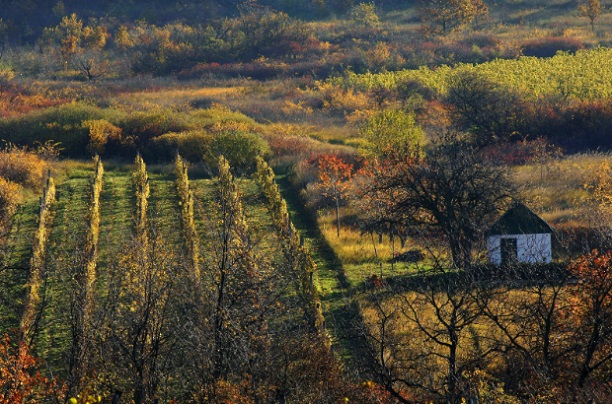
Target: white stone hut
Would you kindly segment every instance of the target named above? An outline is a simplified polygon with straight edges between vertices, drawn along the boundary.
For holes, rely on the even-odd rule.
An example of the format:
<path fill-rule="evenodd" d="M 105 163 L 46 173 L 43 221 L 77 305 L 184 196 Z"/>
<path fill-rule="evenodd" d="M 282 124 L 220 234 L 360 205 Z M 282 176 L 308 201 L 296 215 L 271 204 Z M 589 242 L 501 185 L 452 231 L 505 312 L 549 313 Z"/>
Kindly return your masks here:
<path fill-rule="evenodd" d="M 487 233 L 487 243 L 490 263 L 497 265 L 505 265 L 515 263 L 549 263 L 552 259 L 552 227 L 522 203 L 517 203 L 496 221 Z"/>

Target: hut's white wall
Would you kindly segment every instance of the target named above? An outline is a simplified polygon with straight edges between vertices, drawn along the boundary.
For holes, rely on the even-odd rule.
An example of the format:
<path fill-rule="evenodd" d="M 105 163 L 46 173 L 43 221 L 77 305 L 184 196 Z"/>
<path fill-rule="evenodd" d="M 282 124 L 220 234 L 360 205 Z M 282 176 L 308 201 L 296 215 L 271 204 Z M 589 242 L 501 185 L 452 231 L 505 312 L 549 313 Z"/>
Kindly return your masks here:
<path fill-rule="evenodd" d="M 500 265 L 502 260 L 501 253 L 501 239 L 517 239 L 517 260 L 521 263 L 549 263 L 552 259 L 552 241 L 551 234 L 520 234 L 516 235 L 498 235 L 488 236 L 487 243 L 489 254 L 489 261 L 493 264 Z"/>

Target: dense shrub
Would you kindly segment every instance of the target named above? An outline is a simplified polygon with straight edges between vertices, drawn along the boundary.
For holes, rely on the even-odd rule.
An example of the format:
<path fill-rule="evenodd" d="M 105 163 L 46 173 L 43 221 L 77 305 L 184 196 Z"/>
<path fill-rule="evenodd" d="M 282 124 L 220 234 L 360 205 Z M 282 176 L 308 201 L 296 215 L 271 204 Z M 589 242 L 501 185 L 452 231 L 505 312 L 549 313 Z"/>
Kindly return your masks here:
<path fill-rule="evenodd" d="M 89 130 L 83 126 L 83 122 L 89 120 L 102 119 L 111 112 L 83 103 L 70 103 L 15 118 L 5 119 L 0 120 L 0 137 L 19 145 L 33 145 L 37 142 L 43 143 L 49 140 L 59 142 L 65 156 L 80 157 L 84 155 L 89 141 Z"/>
<path fill-rule="evenodd" d="M 558 51 L 564 51 L 573 53 L 585 47 L 584 43 L 577 39 L 565 37 L 548 37 L 544 38 L 540 38 L 529 41 L 523 44 L 523 56 L 548 57 L 553 57 Z"/>
<path fill-rule="evenodd" d="M 269 152 L 269 147 L 266 141 L 260 136 L 254 133 L 237 130 L 223 130 L 212 137 L 203 158 L 205 163 L 210 167 L 214 167 L 219 155 L 223 155 L 228 161 L 231 167 L 239 172 L 246 172 L 254 169 L 257 156 L 266 156 Z"/>
<path fill-rule="evenodd" d="M 105 120 L 89 120 L 82 123 L 84 127 L 89 130 L 89 142 L 87 148 L 88 152 L 92 154 L 103 154 L 106 146 L 109 141 L 114 144 L 121 144 L 121 136 L 122 132 L 120 128 Z"/>
<path fill-rule="evenodd" d="M 568 105 L 555 105 L 551 103 L 545 103 L 535 111 L 532 124 L 533 132 L 546 137 L 556 144 L 561 146 L 566 150 L 570 152 L 590 150 L 612 150 L 612 100 L 605 101 L 591 101 L 575 102 Z"/>
<path fill-rule="evenodd" d="M 148 161 L 165 162 L 171 161 L 175 158 L 177 150 L 183 159 L 192 162 L 199 162 L 206 153 L 212 139 L 212 135 L 205 131 L 191 131 L 175 133 L 168 133 L 153 139 L 149 145 L 142 151 Z"/>
<path fill-rule="evenodd" d="M 527 106 L 523 95 L 506 86 L 499 85 L 485 76 L 475 71 L 461 71 L 451 76 L 448 81 L 448 94 L 446 98 L 447 103 L 452 107 L 452 117 L 456 126 L 473 134 L 476 141 L 481 144 L 487 144 L 510 138 L 521 131 L 525 124 Z"/>
<path fill-rule="evenodd" d="M 180 132 L 189 128 L 184 118 L 174 112 L 167 110 L 161 111 L 147 112 L 137 112 L 129 115 L 122 119 L 118 126 L 122 129 L 124 141 L 124 143 L 131 142 L 138 148 L 145 146 L 149 141 L 166 133 L 173 132 Z"/>
<path fill-rule="evenodd" d="M 199 130 L 165 134 L 154 139 L 143 151 L 144 156 L 150 161 L 163 162 L 169 162 L 175 159 L 177 150 L 183 159 L 192 162 L 204 161 L 214 172 L 218 156 L 224 155 L 230 163 L 233 169 L 243 172 L 251 170 L 254 166 L 256 157 L 269 154 L 270 149 L 267 142 L 260 135 L 239 129 L 223 129 L 218 131 L 209 131 Z"/>
<path fill-rule="evenodd" d="M 365 155 L 372 157 L 387 159 L 392 158 L 399 158 L 414 157 L 420 155 L 424 140 L 424 133 L 421 127 L 415 121 L 414 115 L 400 110 L 393 110 L 389 109 L 378 113 L 371 117 L 360 129 L 360 135 L 368 141 L 363 150 Z"/>
<path fill-rule="evenodd" d="M 300 58 L 314 44 L 312 31 L 304 22 L 293 19 L 284 13 L 260 9 L 241 14 L 240 17 L 219 21 L 211 25 L 199 26 L 176 23 L 158 26 L 141 23 L 129 31 L 123 30 L 121 45 L 132 54 L 132 70 L 136 73 L 163 74 L 176 73 L 184 69 L 189 69 L 199 63 L 219 63 L 248 62 L 261 57 Z"/>

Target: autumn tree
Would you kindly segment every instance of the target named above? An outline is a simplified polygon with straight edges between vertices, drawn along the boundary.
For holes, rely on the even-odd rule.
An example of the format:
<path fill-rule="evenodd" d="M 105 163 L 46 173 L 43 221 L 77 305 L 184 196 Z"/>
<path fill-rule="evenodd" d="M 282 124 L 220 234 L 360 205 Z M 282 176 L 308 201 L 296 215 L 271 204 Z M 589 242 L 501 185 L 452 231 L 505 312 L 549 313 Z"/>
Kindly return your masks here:
<path fill-rule="evenodd" d="M 70 305 L 71 343 L 68 358 L 68 397 L 75 396 L 83 390 L 87 375 L 90 373 L 92 354 L 91 350 L 95 323 L 94 317 L 96 302 L 98 296 L 95 289 L 97 282 L 98 260 L 98 246 L 100 227 L 100 199 L 104 169 L 101 161 L 98 156 L 94 159 L 95 171 L 90 186 L 90 207 L 87 217 L 87 234 L 77 244 L 73 256 L 74 268 L 70 271 L 73 282 L 70 292 Z"/>
<path fill-rule="evenodd" d="M 590 22 L 591 28 L 593 33 L 595 33 L 595 25 L 594 27 L 595 22 L 599 17 L 603 9 L 600 0 L 583 0 L 579 6 L 578 9 L 581 15 L 588 18 Z"/>
<path fill-rule="evenodd" d="M 57 26 L 45 29 L 42 38 L 42 44 L 53 47 L 57 47 L 62 59 L 64 69 L 71 67 L 75 68 L 83 73 L 88 80 L 90 81 L 104 74 L 108 67 L 108 63 L 102 51 L 106 47 L 108 35 L 107 28 L 99 23 L 95 20 L 91 20 L 88 25 L 84 25 L 82 20 L 74 13 L 69 16 L 65 16 Z"/>
<path fill-rule="evenodd" d="M 214 265 L 210 273 L 215 277 L 209 281 L 213 290 L 211 298 L 212 305 L 210 323 L 212 327 L 212 363 L 211 376 L 215 383 L 221 380 L 226 380 L 245 365 L 244 359 L 252 355 L 251 360 L 256 361 L 257 355 L 265 352 L 266 339 L 262 337 L 262 332 L 267 326 L 263 312 L 266 305 L 263 300 L 275 298 L 276 294 L 271 291 L 267 294 L 260 294 L 261 288 L 265 287 L 262 281 L 265 269 L 260 266 L 253 249 L 254 245 L 243 209 L 241 193 L 230 171 L 229 162 L 221 155 L 219 161 L 218 194 L 219 224 L 215 229 L 217 242 L 214 252 Z"/>
<path fill-rule="evenodd" d="M 182 265 L 175 252 L 168 247 L 156 223 L 149 217 L 148 200 L 150 195 L 149 180 L 145 164 L 141 157 L 137 156 L 132 178 L 135 197 L 134 222 L 131 235 L 120 251 L 115 254 L 108 265 L 108 275 L 107 295 L 100 314 L 105 320 L 104 325 L 94 337 L 100 339 L 96 344 L 99 350 L 109 352 L 110 358 L 98 358 L 101 367 L 109 376 L 115 388 L 132 393 L 133 402 L 137 404 L 152 403 L 168 374 L 172 348 L 177 342 L 177 328 L 175 304 L 179 279 L 176 275 L 182 271 Z"/>
<path fill-rule="evenodd" d="M 14 78 L 15 74 L 14 70 L 9 67 L 0 64 L 0 97 L 2 97 L 4 93 L 8 88 L 10 83 Z"/>
<path fill-rule="evenodd" d="M 414 274 L 408 281 L 413 287 L 407 290 L 389 288 L 385 293 L 372 293 L 365 309 L 373 319 L 365 331 L 365 336 L 369 343 L 368 356 L 370 366 L 378 381 L 400 402 L 404 403 L 437 401 L 449 403 L 460 403 L 462 398 L 469 397 L 468 372 L 493 352 L 495 345 L 486 342 L 484 330 L 478 326 L 482 313 L 474 296 L 470 291 L 477 286 L 476 278 L 472 274 L 455 272 L 440 260 L 426 273 Z"/>
<path fill-rule="evenodd" d="M 82 127 L 89 131 L 89 142 L 87 146 L 87 151 L 93 155 L 100 154 L 104 154 L 106 145 L 110 141 L 119 142 L 121 138 L 122 130 L 118 127 L 103 119 L 97 120 L 87 120 L 82 122 Z"/>
<path fill-rule="evenodd" d="M 344 161 L 340 157 L 333 155 L 322 155 L 317 159 L 318 177 L 318 182 L 314 185 L 315 190 L 313 192 L 320 192 L 322 196 L 330 201 L 335 208 L 335 217 L 337 237 L 340 237 L 340 205 L 345 201 L 350 185 L 350 180 L 353 174 L 353 165 Z"/>
<path fill-rule="evenodd" d="M 45 377 L 41 372 L 42 366 L 40 360 L 33 356 L 29 348 L 23 341 L 16 345 L 10 341 L 9 335 L 4 335 L 0 340 L 0 404 L 22 404 L 38 402 L 59 402 L 63 394 L 64 386 L 58 379 Z"/>
<path fill-rule="evenodd" d="M 471 292 L 482 312 L 482 316 L 489 330 L 497 330 L 490 333 L 492 340 L 501 354 L 498 359 L 503 362 L 506 370 L 502 378 L 507 389 L 516 393 L 545 394 L 551 383 L 562 381 L 576 347 L 575 326 L 572 316 L 574 309 L 570 291 L 568 289 L 569 274 L 565 270 L 551 266 L 513 266 L 506 266 L 502 273 L 495 275 L 494 280 L 484 281 L 484 287 L 476 288 Z M 534 281 L 517 289 L 517 281 L 523 271 Z"/>
<path fill-rule="evenodd" d="M 488 14 L 488 8 L 483 0 L 420 0 L 418 7 L 418 12 L 424 27 L 431 31 L 445 34 L 450 31 L 469 25 L 477 18 Z"/>
<path fill-rule="evenodd" d="M 589 254 L 582 257 L 570 266 L 570 271 L 577 279 L 579 283 L 577 288 L 578 298 L 580 302 L 581 321 L 577 331 L 582 343 L 579 348 L 578 371 L 577 384 L 582 389 L 593 373 L 608 366 L 612 361 L 612 354 L 609 350 L 612 346 L 612 325 L 609 320 L 612 313 L 612 251 L 602 252 L 595 250 Z"/>
<path fill-rule="evenodd" d="M 379 28 L 381 23 L 379 17 L 376 12 L 376 7 L 373 2 L 369 3 L 362 2 L 362 3 L 357 4 L 351 8 L 350 13 L 351 20 L 356 24 L 364 27 L 375 28 Z"/>
<path fill-rule="evenodd" d="M 102 365 L 100 371 L 104 371 L 117 389 L 131 393 L 133 401 L 138 404 L 152 402 L 169 374 L 171 360 L 178 336 L 178 325 L 173 307 L 177 294 L 176 286 L 177 280 L 176 273 L 181 270 L 181 264 L 165 243 L 159 231 L 153 229 L 151 237 L 145 240 L 134 234 L 109 264 L 109 275 L 108 296 L 103 307 L 105 319 L 104 326 L 95 337 L 99 340 L 96 344 L 98 350 L 112 356 L 97 359 Z"/>

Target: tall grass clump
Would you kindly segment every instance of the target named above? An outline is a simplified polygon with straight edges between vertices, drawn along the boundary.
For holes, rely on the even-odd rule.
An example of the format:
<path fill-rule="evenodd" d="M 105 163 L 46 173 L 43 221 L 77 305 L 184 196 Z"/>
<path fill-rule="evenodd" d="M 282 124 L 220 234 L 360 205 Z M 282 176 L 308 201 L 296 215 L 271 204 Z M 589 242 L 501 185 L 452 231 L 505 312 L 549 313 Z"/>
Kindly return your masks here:
<path fill-rule="evenodd" d="M 180 198 L 183 232 L 193 275 L 197 285 L 200 281 L 200 270 L 198 244 L 198 236 L 195 225 L 194 214 L 194 203 L 193 194 L 190 188 L 187 165 L 177 152 L 175 163 L 175 173 L 178 192 Z"/>
<path fill-rule="evenodd" d="M 316 265 L 309 252 L 305 246 L 299 233 L 291 222 L 285 201 L 281 195 L 278 187 L 274 180 L 274 172 L 262 157 L 257 157 L 257 169 L 255 176 L 268 201 L 270 213 L 282 244 L 283 252 L 294 272 L 296 279 L 298 293 L 302 300 L 305 311 L 305 316 L 310 327 L 321 335 L 325 335 L 325 329 L 321 301 L 317 290 L 314 285 L 313 278 L 316 271 Z"/>
<path fill-rule="evenodd" d="M 10 225 L 11 219 L 16 212 L 18 206 L 22 201 L 22 187 L 37 188 L 41 186 L 46 162 L 37 155 L 23 148 L 16 147 L 15 145 L 10 144 L 0 151 L 0 228 L 3 232 L 7 231 Z"/>
<path fill-rule="evenodd" d="M 29 345 L 33 340 L 36 330 L 38 313 L 41 303 L 41 297 L 39 292 L 41 285 L 45 267 L 45 256 L 52 219 L 52 215 L 51 208 L 56 196 L 56 187 L 53 179 L 49 174 L 46 182 L 43 188 L 43 194 L 40 199 L 38 221 L 38 226 L 35 232 L 30 263 L 23 315 L 21 320 L 20 331 L 22 340 Z"/>

